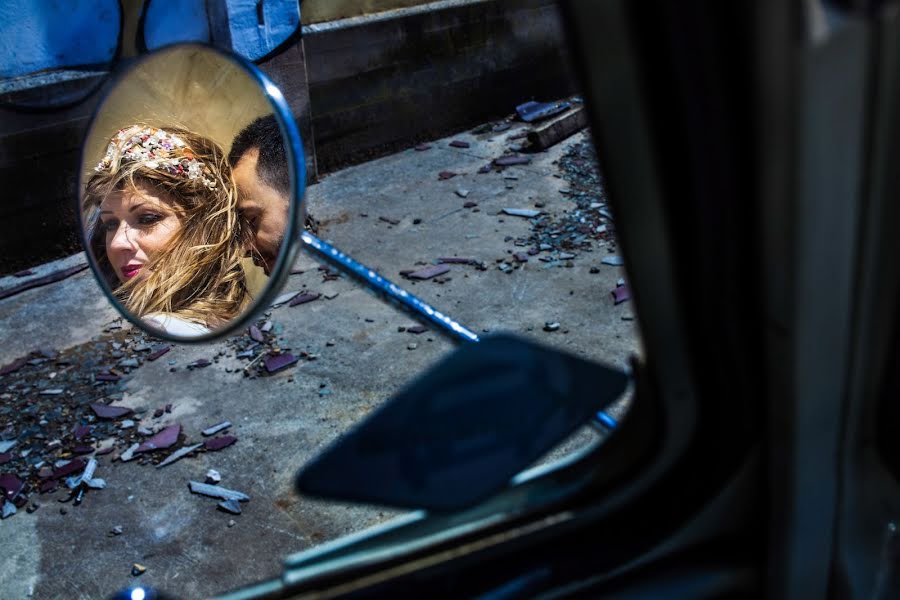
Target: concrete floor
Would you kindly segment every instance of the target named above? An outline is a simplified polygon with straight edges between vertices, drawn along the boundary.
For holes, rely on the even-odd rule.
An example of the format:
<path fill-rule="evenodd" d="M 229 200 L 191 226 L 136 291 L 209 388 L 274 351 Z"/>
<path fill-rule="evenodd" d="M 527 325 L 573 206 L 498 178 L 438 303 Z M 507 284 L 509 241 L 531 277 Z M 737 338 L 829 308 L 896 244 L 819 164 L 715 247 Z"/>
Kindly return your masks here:
<path fill-rule="evenodd" d="M 242 366 L 223 340 L 207 346 L 177 346 L 163 359 L 133 371 L 123 403 L 133 407 L 173 404 L 173 412 L 164 418 L 197 439 L 200 430 L 227 418 L 240 441 L 225 450 L 185 459 L 164 469 L 112 461 L 102 456 L 97 475 L 106 479 L 109 488 L 91 493 L 82 505 L 60 514 L 59 492 L 40 497 L 41 509 L 0 521 L 0 587 L 2 598 L 100 598 L 139 581 L 188 599 L 207 596 L 279 574 L 283 556 L 390 519 L 395 513 L 381 508 L 342 505 L 300 498 L 292 491 L 292 479 L 298 468 L 408 381 L 451 350 L 451 345 L 430 332 L 414 335 L 396 330 L 414 322 L 345 279 L 324 282 L 311 259 L 301 255 L 295 266 L 306 272 L 291 276 L 285 288 L 340 295 L 298 306 L 273 308 L 270 319 L 284 326 L 284 345 L 317 353 L 319 358 L 268 378 L 249 379 L 225 370 Z M 610 293 L 624 269 L 600 265 L 603 249 L 577 256 L 571 268 L 548 268 L 534 257 L 510 275 L 497 270 L 495 260 L 521 250 L 503 239 L 528 235 L 529 220 L 497 213 L 504 207 L 533 207 L 535 201 L 546 202 L 545 211 L 564 211 L 574 204 L 558 191 L 566 186 L 553 162 L 578 135 L 523 165 L 498 173 L 476 174 L 477 169 L 501 154 L 513 129 L 486 140 L 467 133 L 452 137 L 473 143 L 469 149 L 448 148 L 449 139 L 436 142 L 426 152 L 406 151 L 332 174 L 308 190 L 309 210 L 322 221 L 321 236 L 478 332 L 509 330 L 590 358 L 622 366 L 640 346 L 628 302 L 614 307 Z M 67 348 L 97 337 L 115 316 L 87 271 L 66 280 L 0 301 L 1 366 L 39 347 Z M 188 493 L 187 480 L 201 479 L 210 467 L 223 474 L 222 485 L 251 495 L 240 517 L 216 511 L 216 501 Z M 398 272 L 444 255 L 487 261 L 487 271 L 452 264 L 447 283 L 401 281 Z M 171 360 L 179 367 L 222 351 L 226 355 L 206 369 L 169 371 Z M 560 456 L 592 439 L 590 431 L 581 431 L 552 455 Z M 148 567 L 138 580 L 129 573 L 135 561 Z M 559 321 L 561 329 L 550 334 L 541 329 L 546 321 Z M 436 175 L 445 169 L 461 174 L 443 182 Z M 480 212 L 460 208 L 465 201 L 477 201 Z M 0 290 L 20 282 L 9 277 L 0 279 Z M 471 191 L 464 201 L 453 192 L 461 187 Z M 113 526 L 123 526 L 123 535 L 108 536 Z M 400 220 L 398 226 L 379 220 L 381 216 Z M 319 395 L 321 383 L 332 393 Z"/>

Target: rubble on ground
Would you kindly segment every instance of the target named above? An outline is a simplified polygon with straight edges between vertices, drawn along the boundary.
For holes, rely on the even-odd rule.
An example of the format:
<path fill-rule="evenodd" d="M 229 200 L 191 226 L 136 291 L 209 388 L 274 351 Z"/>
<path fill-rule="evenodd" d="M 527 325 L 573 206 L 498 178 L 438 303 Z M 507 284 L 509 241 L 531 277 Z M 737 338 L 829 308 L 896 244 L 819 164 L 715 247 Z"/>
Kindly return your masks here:
<path fill-rule="evenodd" d="M 34 512 L 40 505 L 33 499 L 42 495 L 65 492 L 59 500 L 79 505 L 88 491 L 106 488 L 107 480 L 95 476 L 96 469 L 101 468 L 112 478 L 107 469 L 116 461 L 164 466 L 194 452 L 218 451 L 237 442 L 234 436 L 207 437 L 206 441 L 193 445 L 180 424 L 159 420 L 172 412 L 172 405 L 132 408 L 118 403 L 124 398 L 126 384 L 135 370 L 166 355 L 172 347 L 135 329 L 114 322 L 104 334 L 87 343 L 61 351 L 47 348 L 36 350 L 0 368 L 0 491 L 0 516 L 8 517 L 31 502 L 27 512 Z M 216 359 L 201 359 L 187 365 L 189 369 L 208 366 Z M 220 426 L 207 435 L 213 436 L 226 428 Z M 169 360 L 170 371 L 177 361 Z"/>

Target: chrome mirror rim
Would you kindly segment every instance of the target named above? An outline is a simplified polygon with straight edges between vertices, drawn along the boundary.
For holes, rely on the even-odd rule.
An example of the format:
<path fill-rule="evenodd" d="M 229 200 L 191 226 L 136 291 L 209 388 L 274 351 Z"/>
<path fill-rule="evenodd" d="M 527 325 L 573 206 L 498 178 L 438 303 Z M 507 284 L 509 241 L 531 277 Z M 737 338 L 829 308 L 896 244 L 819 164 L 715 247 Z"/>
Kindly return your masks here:
<path fill-rule="evenodd" d="M 305 155 L 301 138 L 290 108 L 279 88 L 255 65 L 238 55 L 207 44 L 190 42 L 167 45 L 144 55 L 117 70 L 112 76 L 110 85 L 104 92 L 91 116 L 81 148 L 76 194 L 74 199 L 77 218 L 78 234 L 93 275 L 106 298 L 126 321 L 155 338 L 179 344 L 204 344 L 224 338 L 244 327 L 271 305 L 286 282 L 300 246 L 300 233 L 303 227 L 306 183 Z M 243 71 L 258 87 L 267 100 L 278 123 L 283 139 L 290 177 L 292 194 L 290 200 L 286 230 L 270 278 L 263 291 L 244 311 L 226 324 L 206 334 L 195 336 L 178 336 L 150 327 L 137 316 L 124 309 L 100 274 L 98 262 L 91 251 L 85 224 L 81 214 L 81 202 L 85 183 L 85 167 L 87 156 L 87 141 L 111 94 L 126 80 L 136 67 L 146 62 L 160 60 L 166 53 L 199 50 L 217 55 Z"/>

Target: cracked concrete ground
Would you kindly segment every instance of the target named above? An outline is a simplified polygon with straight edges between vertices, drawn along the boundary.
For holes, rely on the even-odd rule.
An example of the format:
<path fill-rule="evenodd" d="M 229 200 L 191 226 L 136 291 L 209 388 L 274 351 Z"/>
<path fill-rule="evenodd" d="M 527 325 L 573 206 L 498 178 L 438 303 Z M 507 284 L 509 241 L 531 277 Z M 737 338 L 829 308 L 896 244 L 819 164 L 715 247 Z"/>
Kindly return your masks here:
<path fill-rule="evenodd" d="M 352 506 L 300 498 L 292 490 L 292 479 L 299 467 L 453 347 L 432 332 L 416 335 L 397 330 L 414 322 L 346 279 L 325 282 L 311 259 L 301 255 L 285 290 L 304 289 L 338 297 L 272 310 L 271 319 L 283 326 L 283 345 L 316 353 L 319 357 L 271 377 L 251 379 L 226 370 L 242 367 L 224 340 L 205 346 L 175 346 L 164 359 L 142 365 L 130 375 L 122 403 L 135 408 L 174 404 L 163 423 L 178 423 L 197 439 L 200 430 L 227 418 L 240 441 L 225 450 L 187 458 L 163 470 L 101 457 L 97 474 L 107 480 L 108 489 L 90 492 L 82 505 L 60 513 L 62 491 L 37 497 L 42 507 L 32 514 L 22 512 L 0 523 L 0 586 L 3 598 L 100 598 L 139 581 L 187 598 L 208 596 L 279 574 L 284 556 L 387 520 L 397 513 L 380 507 Z M 332 174 L 308 189 L 309 210 L 322 222 L 319 235 L 478 332 L 511 331 L 595 360 L 622 366 L 640 348 L 630 303 L 614 306 L 610 293 L 624 269 L 600 264 L 605 248 L 579 254 L 570 267 L 548 267 L 534 257 L 507 275 L 496 268 L 497 260 L 519 250 L 506 238 L 528 236 L 529 220 L 497 213 L 505 207 L 530 208 L 540 200 L 554 214 L 574 207 L 560 190 L 566 186 L 553 162 L 583 133 L 533 158 L 533 163 L 479 175 L 478 168 L 502 154 L 514 129 L 491 137 L 465 133 L 433 143 L 428 151 L 409 150 Z M 0 300 L 0 365 L 7 364 L 36 348 L 65 348 L 108 337 L 102 330 L 116 317 L 87 270 L 68 279 Z M 187 480 L 201 479 L 210 467 L 222 473 L 222 485 L 252 496 L 239 517 L 216 511 L 214 500 L 189 494 Z M 488 270 L 452 264 L 447 283 L 403 281 L 397 273 L 445 255 L 485 260 Z M 584 429 L 552 454 L 559 457 L 593 439 L 593 432 Z M 186 370 L 185 364 L 224 352 L 224 357 L 204 370 Z M 37 274 L 84 260 L 77 256 L 41 268 Z M 129 573 L 134 562 L 146 565 L 148 571 L 137 580 Z M 541 330 L 546 321 L 559 321 L 561 330 L 550 333 Z M 448 147 L 451 138 L 471 142 L 469 149 Z M 8 276 L 0 279 L 0 291 L 21 282 Z M 459 172 L 456 177 L 441 182 L 439 171 Z M 461 207 L 466 201 L 478 202 L 478 212 Z M 454 192 L 460 187 L 470 191 L 465 201 Z M 124 528 L 120 536 L 107 535 L 114 525 Z M 378 219 L 382 216 L 399 221 L 397 225 Z M 319 395 L 323 383 L 331 394 Z"/>

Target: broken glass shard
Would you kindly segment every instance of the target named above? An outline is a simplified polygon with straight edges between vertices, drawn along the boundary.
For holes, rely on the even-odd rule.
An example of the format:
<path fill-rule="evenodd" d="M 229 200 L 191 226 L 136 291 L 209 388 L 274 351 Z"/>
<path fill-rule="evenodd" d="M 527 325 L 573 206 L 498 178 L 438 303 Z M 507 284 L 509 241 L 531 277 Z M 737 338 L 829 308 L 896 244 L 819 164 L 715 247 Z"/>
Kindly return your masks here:
<path fill-rule="evenodd" d="M 207 450 L 214 451 L 222 449 L 231 445 L 237 441 L 237 438 L 233 436 L 221 436 L 223 437 L 213 438 L 205 441 L 203 445 Z"/>
<path fill-rule="evenodd" d="M 627 285 L 619 286 L 612 291 L 612 295 L 614 299 L 614 304 L 617 305 L 622 303 L 630 299 L 630 290 Z"/>
<path fill-rule="evenodd" d="M 295 297 L 287 304 L 291 307 L 306 303 L 311 302 L 319 298 L 320 294 L 305 293 Z"/>
<path fill-rule="evenodd" d="M 450 271 L 450 267 L 442 264 L 443 265 L 433 265 L 408 274 L 407 277 L 410 279 L 426 280 L 441 275 Z"/>
<path fill-rule="evenodd" d="M 158 465 L 157 468 L 161 468 L 177 461 L 193 452 L 203 445 L 201 442 L 178 450 L 173 453 Z"/>
<path fill-rule="evenodd" d="M 4 474 L 0 476 L 0 489 L 4 490 L 4 495 L 6 499 L 11 500 L 15 498 L 22 489 L 24 483 L 20 478 L 13 474 Z"/>
<path fill-rule="evenodd" d="M 105 489 L 107 485 L 106 481 L 101 478 L 93 478 L 84 481 L 85 485 L 92 489 Z"/>
<path fill-rule="evenodd" d="M 87 425 L 82 425 L 75 428 L 73 432 L 73 437 L 77 440 L 90 434 L 91 430 L 91 426 Z"/>
<path fill-rule="evenodd" d="M 280 294 L 275 300 L 272 304 L 272 307 L 276 307 L 289 301 L 302 292 L 298 290 Z"/>
<path fill-rule="evenodd" d="M 124 462 L 128 462 L 134 458 L 134 454 L 139 447 L 140 447 L 140 443 L 135 443 L 126 450 L 126 451 L 121 454 L 120 460 Z"/>
<path fill-rule="evenodd" d="M 154 436 L 140 444 L 134 453 L 139 453 L 169 448 L 176 443 L 181 431 L 181 427 L 179 423 L 165 428 Z"/>
<path fill-rule="evenodd" d="M 514 216 L 518 216 L 522 217 L 531 218 L 535 217 L 541 214 L 541 210 L 532 209 L 510 208 L 503 208 L 503 212 L 509 215 Z"/>
<path fill-rule="evenodd" d="M 288 353 L 276 355 L 269 355 L 263 362 L 265 368 L 268 373 L 274 373 L 290 366 L 297 362 L 298 358 L 293 355 Z"/>
<path fill-rule="evenodd" d="M 58 479 L 80 472 L 85 469 L 86 463 L 80 459 L 75 459 L 54 470 L 50 477 L 53 479 Z"/>
<path fill-rule="evenodd" d="M 94 413 L 99 417 L 103 419 L 115 419 L 132 413 L 132 409 L 121 406 L 116 406 L 93 403 L 90 406 Z"/>
<path fill-rule="evenodd" d="M 191 492 L 211 497 L 218 498 L 225 500 L 235 500 L 241 502 L 245 502 L 250 500 L 249 496 L 241 492 L 231 490 L 215 485 L 211 485 L 194 481 L 189 481 L 189 487 Z"/>
<path fill-rule="evenodd" d="M 229 421 L 225 421 L 218 424 L 212 426 L 202 431 L 202 435 L 206 436 L 210 436 L 215 434 L 226 429 L 232 425 Z"/>

